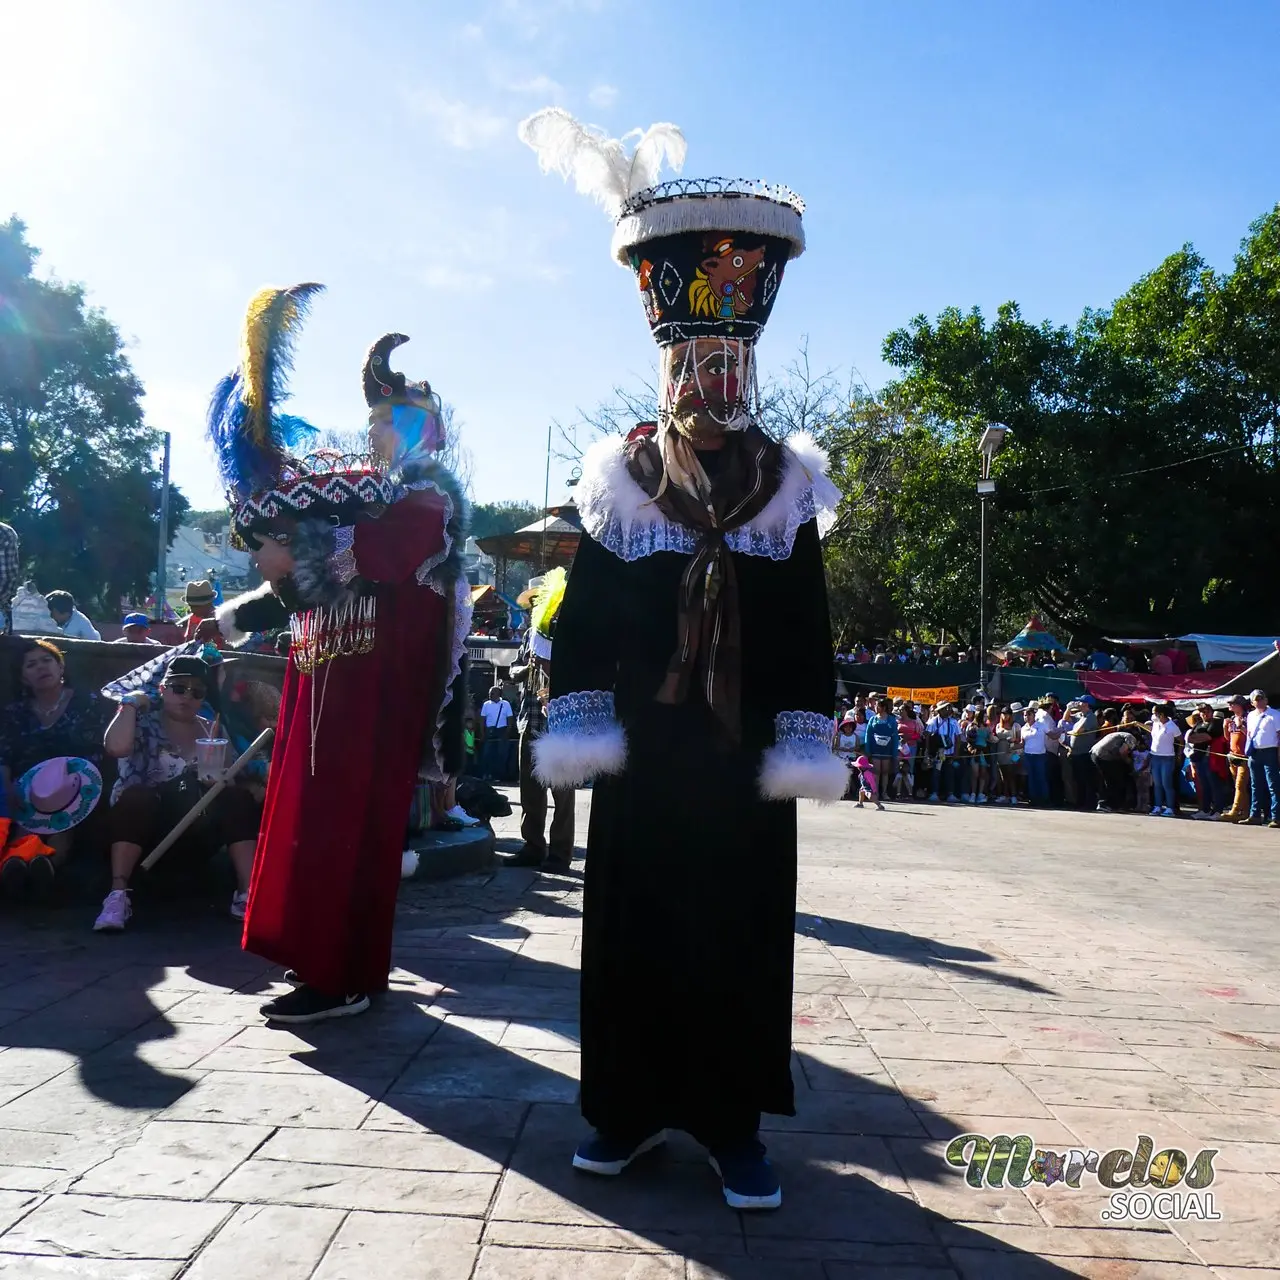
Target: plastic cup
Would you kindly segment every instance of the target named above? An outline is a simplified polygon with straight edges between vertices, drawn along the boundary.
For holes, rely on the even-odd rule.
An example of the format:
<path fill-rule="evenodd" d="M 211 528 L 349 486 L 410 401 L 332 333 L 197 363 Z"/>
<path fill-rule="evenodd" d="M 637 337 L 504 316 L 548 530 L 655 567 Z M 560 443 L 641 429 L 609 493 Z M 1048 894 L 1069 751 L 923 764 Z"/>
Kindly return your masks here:
<path fill-rule="evenodd" d="M 201 783 L 210 784 L 221 781 L 225 774 L 227 762 L 226 757 L 229 740 L 225 738 L 210 738 L 196 740 L 196 759 L 197 777 Z"/>

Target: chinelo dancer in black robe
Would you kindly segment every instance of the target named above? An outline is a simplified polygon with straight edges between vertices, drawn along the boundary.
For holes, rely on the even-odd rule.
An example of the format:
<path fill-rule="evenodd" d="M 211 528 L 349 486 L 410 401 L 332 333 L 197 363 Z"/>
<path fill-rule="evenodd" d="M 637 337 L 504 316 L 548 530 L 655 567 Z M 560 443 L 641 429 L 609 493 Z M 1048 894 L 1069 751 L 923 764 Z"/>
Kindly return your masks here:
<path fill-rule="evenodd" d="M 586 867 L 581 999 L 582 1111 L 596 1133 L 579 1147 L 573 1164 L 592 1173 L 615 1174 L 678 1127 L 706 1145 L 731 1207 L 772 1209 L 782 1202 L 780 1184 L 757 1137 L 761 1113 L 794 1115 L 790 1043 L 798 797 L 837 801 L 847 787 L 847 769 L 832 753 L 833 668 L 820 535 L 838 500 L 822 451 L 807 436 L 776 443 L 757 424 L 754 349 L 789 261 L 803 251 L 802 205 L 792 192 L 754 182 L 656 182 L 663 154 L 680 166 L 685 144 L 674 126 L 653 125 L 632 152 L 554 108 L 526 119 L 519 131 L 547 169 L 558 170 L 615 214 L 614 257 L 633 269 L 661 358 L 660 421 L 594 444 L 583 460 L 578 502 L 584 532 L 558 620 L 546 733 L 535 747 L 539 775 L 550 787 L 594 782 Z"/>

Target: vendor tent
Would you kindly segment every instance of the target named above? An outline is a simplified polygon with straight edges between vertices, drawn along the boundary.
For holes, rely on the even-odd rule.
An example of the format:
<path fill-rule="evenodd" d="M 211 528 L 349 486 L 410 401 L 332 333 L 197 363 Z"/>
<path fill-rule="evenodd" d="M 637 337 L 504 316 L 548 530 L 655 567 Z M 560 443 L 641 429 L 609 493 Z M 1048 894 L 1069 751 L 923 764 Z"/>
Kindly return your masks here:
<path fill-rule="evenodd" d="M 1033 615 L 1023 629 L 1002 648 L 1006 650 L 1027 651 L 1053 651 L 1062 652 L 1066 650 L 1047 629 L 1038 615 Z"/>
<path fill-rule="evenodd" d="M 1268 656 L 1239 672 L 1208 692 L 1215 697 L 1242 694 L 1247 695 L 1254 689 L 1261 689 L 1274 698 L 1280 699 L 1280 649 L 1273 649 Z M 1216 677 L 1220 677 L 1226 673 L 1221 670 L 1211 673 Z"/>
<path fill-rule="evenodd" d="M 1207 667 L 1212 663 L 1248 664 L 1260 661 L 1276 651 L 1278 640 L 1269 636 L 1248 636 L 1196 633 L 1189 633 L 1184 635 L 1146 638 L 1107 638 L 1107 643 L 1120 646 L 1148 649 L 1161 649 L 1176 642 L 1195 646 L 1203 666 Z"/>

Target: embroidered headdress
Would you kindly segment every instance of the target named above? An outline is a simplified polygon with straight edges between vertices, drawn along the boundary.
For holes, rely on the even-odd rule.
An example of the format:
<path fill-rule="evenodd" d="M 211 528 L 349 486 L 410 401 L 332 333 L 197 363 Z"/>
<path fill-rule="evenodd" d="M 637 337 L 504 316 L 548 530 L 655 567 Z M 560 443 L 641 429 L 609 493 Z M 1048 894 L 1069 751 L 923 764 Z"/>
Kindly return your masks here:
<path fill-rule="evenodd" d="M 662 353 L 663 394 L 684 378 L 705 378 L 685 345 L 695 339 L 720 338 L 732 352 L 736 384 L 723 428 L 740 429 L 753 419 L 758 398 L 752 349 L 772 311 L 787 262 L 804 252 L 803 201 L 790 189 L 753 179 L 706 178 L 657 181 L 664 158 L 678 171 L 687 152 L 683 135 L 675 125 L 661 123 L 614 140 L 557 108 L 546 108 L 520 124 L 519 137 L 536 152 L 542 169 L 573 178 L 579 191 L 596 199 L 616 221 L 611 247 L 614 260 L 634 271 L 646 317 Z"/>
<path fill-rule="evenodd" d="M 251 299 L 244 322 L 239 367 L 218 382 L 208 410 L 207 427 L 231 511 L 233 535 L 238 539 L 250 538 L 279 516 L 322 519 L 334 526 L 350 525 L 363 514 L 391 502 L 392 490 L 381 461 L 366 455 L 346 455 L 324 450 L 307 453 L 304 448 L 316 430 L 302 418 L 280 412 L 278 406 L 288 397 L 287 380 L 292 367 L 294 343 L 313 298 L 324 288 L 317 283 L 304 283 L 285 288 L 265 288 Z"/>

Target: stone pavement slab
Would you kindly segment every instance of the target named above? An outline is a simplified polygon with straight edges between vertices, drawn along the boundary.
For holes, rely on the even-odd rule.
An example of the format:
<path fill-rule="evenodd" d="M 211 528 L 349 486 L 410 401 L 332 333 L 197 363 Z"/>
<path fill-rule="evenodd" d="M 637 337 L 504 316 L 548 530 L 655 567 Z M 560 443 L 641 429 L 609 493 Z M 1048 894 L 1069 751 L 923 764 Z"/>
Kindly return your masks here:
<path fill-rule="evenodd" d="M 264 1026 L 257 1011 L 280 972 L 239 951 L 222 903 L 150 905 L 138 928 L 118 939 L 95 937 L 75 910 L 5 918 L 0 936 L 0 1279 L 75 1276 L 90 1280 L 365 1280 L 381 1274 L 469 1280 L 579 1276 L 645 1280 L 944 1280 L 949 1277 L 1280 1277 L 1280 892 L 1273 872 L 1280 845 L 1269 832 L 1089 815 L 892 807 L 882 813 L 803 805 L 794 1012 L 796 1117 L 765 1117 L 765 1137 L 785 1183 L 783 1210 L 753 1217 L 727 1211 L 703 1152 L 682 1135 L 614 1181 L 574 1173 L 567 1160 L 583 1128 L 576 1109 L 581 878 L 509 869 L 402 887 L 391 994 L 366 1018 L 288 1032 Z M 944 1157 L 950 1140 L 963 1133 L 1025 1135 L 1051 1151 L 1131 1149 L 1141 1133 L 1188 1156 L 1215 1147 L 1213 1194 L 1220 1220 L 1102 1219 L 1111 1194 L 1087 1173 L 1080 1185 L 970 1186 Z M 500 839 L 513 839 L 519 814 L 498 823 Z"/>

